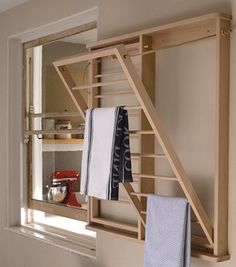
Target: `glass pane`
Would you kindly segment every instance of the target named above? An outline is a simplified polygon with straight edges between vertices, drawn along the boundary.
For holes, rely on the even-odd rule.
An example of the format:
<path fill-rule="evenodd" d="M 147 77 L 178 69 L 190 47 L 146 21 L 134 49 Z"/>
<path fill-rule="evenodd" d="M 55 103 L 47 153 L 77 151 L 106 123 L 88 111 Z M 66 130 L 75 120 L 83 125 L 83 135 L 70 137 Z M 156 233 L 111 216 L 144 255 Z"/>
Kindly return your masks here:
<path fill-rule="evenodd" d="M 49 214 L 42 212 L 33 210 L 33 214 L 34 222 L 49 226 L 55 227 L 58 228 L 81 235 L 86 235 L 87 238 L 90 237 L 92 241 L 96 236 L 96 232 L 91 231 L 86 229 L 86 222 L 71 219 L 55 215 Z"/>
<path fill-rule="evenodd" d="M 29 121 L 29 130 L 44 130 L 36 134 L 31 135 L 29 144 L 31 153 L 29 158 L 32 162 L 31 174 L 32 180 L 32 199 L 39 200 L 48 203 L 54 203 L 60 205 L 67 205 L 87 209 L 87 198 L 79 194 L 80 188 L 80 179 L 83 139 L 84 122 L 75 103 L 66 87 L 60 78 L 53 64 L 54 61 L 69 56 L 82 53 L 86 51 L 86 45 L 87 41 L 96 41 L 96 30 L 92 30 L 85 33 L 80 34 L 38 47 L 27 49 L 26 55 L 27 67 L 27 85 L 28 91 L 27 109 L 34 114 Z M 79 86 L 88 84 L 88 62 L 82 62 L 68 66 L 68 70 L 75 84 Z M 81 94 L 84 101 L 88 103 L 88 95 L 85 89 Z M 69 133 L 71 129 L 77 129 L 77 132 Z M 39 113 L 42 115 L 34 115 Z"/>

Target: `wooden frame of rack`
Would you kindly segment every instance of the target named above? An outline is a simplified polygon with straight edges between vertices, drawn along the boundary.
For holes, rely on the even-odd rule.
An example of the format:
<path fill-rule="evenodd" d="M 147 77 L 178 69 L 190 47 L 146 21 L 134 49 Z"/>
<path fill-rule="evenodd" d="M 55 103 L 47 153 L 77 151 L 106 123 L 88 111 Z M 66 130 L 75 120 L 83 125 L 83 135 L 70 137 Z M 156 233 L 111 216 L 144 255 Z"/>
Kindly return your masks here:
<path fill-rule="evenodd" d="M 205 236 L 192 236 L 192 255 L 199 258 L 215 262 L 229 259 L 228 250 L 228 149 L 229 107 L 229 54 L 230 26 L 231 16 L 217 13 L 213 13 L 168 24 L 137 32 L 103 40 L 89 46 L 90 52 L 59 60 L 53 63 L 56 69 L 69 93 L 76 104 L 81 115 L 85 118 L 85 110 L 88 106 L 82 101 L 80 90 L 89 89 L 89 107 L 100 107 L 100 98 L 108 97 L 131 93 L 126 91 L 103 94 L 100 89 L 109 83 L 101 82 L 101 78 L 115 73 L 103 73 L 101 66 L 103 58 L 109 57 L 118 60 L 122 71 L 126 77 L 126 81 L 121 80 L 110 82 L 109 86 L 128 82 L 140 105 L 136 107 L 127 107 L 128 110 L 136 109 L 140 110 L 141 130 L 131 133 L 141 136 L 141 153 L 132 156 L 140 157 L 141 167 L 141 173 L 136 175 L 140 177 L 140 192 L 135 192 L 132 186 L 128 183 L 123 184 L 131 204 L 136 212 L 138 220 L 137 226 L 101 218 L 100 201 L 95 198 L 90 198 L 88 222 L 88 228 L 98 231 L 103 231 L 144 242 L 146 217 L 145 211 L 147 193 L 154 193 L 154 179 L 160 179 L 178 182 L 189 202 L 196 217 L 193 221 L 201 226 Z M 217 83 L 216 87 L 217 99 L 216 143 L 215 154 L 216 158 L 214 194 L 214 220 L 212 224 L 191 183 L 171 143 L 161 122 L 153 101 L 155 94 L 155 51 L 203 39 L 215 38 L 217 50 L 216 56 L 217 72 Z M 90 84 L 77 87 L 65 66 L 82 61 L 89 61 L 91 72 Z M 154 159 L 161 158 L 166 158 L 174 173 L 174 177 L 154 175 Z M 133 56 L 141 57 L 140 66 L 140 74 L 138 74 L 131 60 Z M 163 154 L 154 154 L 154 138 L 157 139 L 163 151 Z"/>

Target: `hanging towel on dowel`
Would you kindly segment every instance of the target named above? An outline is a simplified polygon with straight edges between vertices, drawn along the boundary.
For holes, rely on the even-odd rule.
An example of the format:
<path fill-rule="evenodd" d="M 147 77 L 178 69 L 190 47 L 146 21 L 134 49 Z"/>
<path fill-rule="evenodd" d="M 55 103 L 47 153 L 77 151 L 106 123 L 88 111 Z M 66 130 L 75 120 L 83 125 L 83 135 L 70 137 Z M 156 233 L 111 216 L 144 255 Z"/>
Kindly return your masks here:
<path fill-rule="evenodd" d="M 191 229 L 190 210 L 190 206 L 185 198 L 165 197 L 167 196 L 148 195 L 147 211 L 146 234 L 144 252 L 144 267 L 190 267 L 191 247 Z"/>
<path fill-rule="evenodd" d="M 80 190 L 81 194 L 92 196 L 102 199 L 114 200 L 118 200 L 119 190 L 119 183 L 126 182 L 132 182 L 130 150 L 129 137 L 128 114 L 126 110 L 122 107 L 115 107 L 113 108 L 98 108 L 88 109 L 86 112 L 85 131 L 83 151 Z"/>

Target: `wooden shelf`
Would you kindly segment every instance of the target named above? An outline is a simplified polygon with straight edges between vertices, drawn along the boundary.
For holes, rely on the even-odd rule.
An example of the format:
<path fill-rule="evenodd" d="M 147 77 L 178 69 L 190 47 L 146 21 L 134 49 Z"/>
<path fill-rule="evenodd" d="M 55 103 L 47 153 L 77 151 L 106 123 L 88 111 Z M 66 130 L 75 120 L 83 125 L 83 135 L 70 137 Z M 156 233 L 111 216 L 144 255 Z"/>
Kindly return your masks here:
<path fill-rule="evenodd" d="M 82 151 L 83 149 L 83 139 L 44 139 L 42 143 L 43 143 L 43 152 L 62 151 Z"/>

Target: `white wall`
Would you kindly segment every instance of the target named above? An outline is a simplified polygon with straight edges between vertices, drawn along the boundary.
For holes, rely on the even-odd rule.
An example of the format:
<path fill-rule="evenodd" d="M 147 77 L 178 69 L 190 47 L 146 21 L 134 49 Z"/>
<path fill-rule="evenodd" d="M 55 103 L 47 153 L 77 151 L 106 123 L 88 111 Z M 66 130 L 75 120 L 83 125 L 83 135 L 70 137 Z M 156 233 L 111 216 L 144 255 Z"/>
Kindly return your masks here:
<path fill-rule="evenodd" d="M 8 160 L 8 148 L 7 143 L 9 134 L 7 130 L 8 120 L 8 107 L 9 93 L 6 89 L 7 85 L 7 41 L 8 37 L 77 13 L 95 6 L 99 7 L 99 38 L 102 38 L 136 30 L 188 17 L 216 11 L 231 13 L 236 16 L 236 4 L 234 0 L 167 0 L 163 1 L 159 0 L 129 0 L 125 1 L 105 0 L 101 1 L 89 0 L 85 1 L 71 0 L 42 0 L 38 1 L 32 0 L 20 6 L 0 14 L 0 56 L 1 60 L 0 75 L 0 121 L 1 125 L 0 144 L 0 179 L 1 183 L 0 192 L 0 265 L 6 267 L 54 266 L 87 267 L 96 265 L 87 259 L 43 243 L 10 233 L 4 230 L 6 219 L 6 180 L 11 164 Z M 213 266 L 235 267 L 236 263 L 236 233 L 233 227 L 236 223 L 236 207 L 235 186 L 236 166 L 234 162 L 236 155 L 236 94 L 234 88 L 236 84 L 235 72 L 236 68 L 236 35 L 234 30 L 231 36 L 231 106 L 230 129 L 230 184 L 229 207 L 229 244 L 231 257 L 230 261 L 217 264 L 212 264 L 193 259 L 192 267 L 204 266 L 208 267 Z M 103 267 L 117 266 L 132 267 L 142 266 L 143 254 L 143 245 L 112 237 L 106 234 L 98 234 L 98 260 L 96 266 Z M 211 43 L 206 43 L 207 49 L 211 49 Z M 214 76 L 210 71 L 208 76 Z M 188 62 L 191 63 L 191 54 Z M 179 55 L 179 50 L 174 55 Z M 232 22 L 235 23 L 235 17 Z"/>

